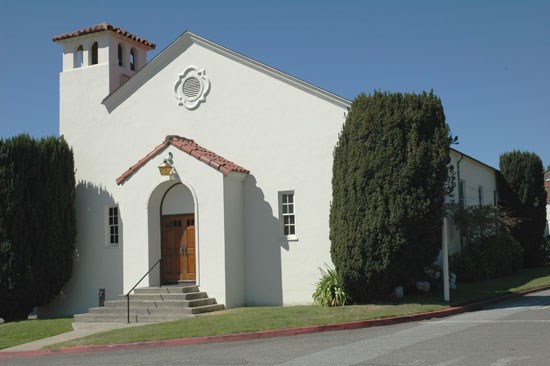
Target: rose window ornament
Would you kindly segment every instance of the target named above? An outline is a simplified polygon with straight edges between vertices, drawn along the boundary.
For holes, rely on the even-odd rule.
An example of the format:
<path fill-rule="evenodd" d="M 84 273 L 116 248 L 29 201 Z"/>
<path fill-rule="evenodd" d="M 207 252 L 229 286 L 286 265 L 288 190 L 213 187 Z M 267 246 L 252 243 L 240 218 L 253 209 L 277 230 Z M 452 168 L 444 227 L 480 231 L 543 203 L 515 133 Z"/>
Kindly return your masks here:
<path fill-rule="evenodd" d="M 174 86 L 174 93 L 179 105 L 183 105 L 190 110 L 196 109 L 200 103 L 204 102 L 210 89 L 210 81 L 204 69 L 199 70 L 196 66 L 190 66 L 185 69 L 183 73 L 178 74 L 178 79 Z"/>

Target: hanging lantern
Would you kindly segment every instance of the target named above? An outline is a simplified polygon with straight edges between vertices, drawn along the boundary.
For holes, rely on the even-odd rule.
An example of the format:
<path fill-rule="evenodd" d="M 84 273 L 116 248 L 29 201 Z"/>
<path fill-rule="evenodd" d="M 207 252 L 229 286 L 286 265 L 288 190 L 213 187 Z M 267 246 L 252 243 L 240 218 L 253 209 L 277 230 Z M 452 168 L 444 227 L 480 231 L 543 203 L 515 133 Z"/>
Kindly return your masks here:
<path fill-rule="evenodd" d="M 172 174 L 173 168 L 173 162 L 172 160 L 173 156 L 171 152 L 169 152 L 169 158 L 163 160 L 163 163 L 162 163 L 158 166 L 160 174 L 163 176 L 168 176 Z"/>

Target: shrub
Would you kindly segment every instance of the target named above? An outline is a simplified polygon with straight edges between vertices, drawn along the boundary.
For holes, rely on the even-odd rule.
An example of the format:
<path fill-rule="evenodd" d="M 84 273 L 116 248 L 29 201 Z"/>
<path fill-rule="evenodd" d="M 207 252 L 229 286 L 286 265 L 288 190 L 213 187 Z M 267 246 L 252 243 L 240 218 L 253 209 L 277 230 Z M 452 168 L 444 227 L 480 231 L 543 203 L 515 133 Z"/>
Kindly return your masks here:
<path fill-rule="evenodd" d="M 550 236 L 547 236 L 545 239 L 544 243 L 543 241 L 543 249 L 545 261 L 545 265 L 550 265 Z"/>
<path fill-rule="evenodd" d="M 74 207 L 75 182 L 73 156 L 72 152 L 64 140 L 53 137 L 35 140 L 26 135 L 22 135 L 10 139 L 0 140 L 0 317 L 7 321 L 25 319 L 35 306 L 46 305 L 57 295 L 72 273 L 72 258 L 76 236 L 76 227 Z"/>
<path fill-rule="evenodd" d="M 546 218 L 546 193 L 544 187 L 544 175 L 542 162 L 539 156 L 534 153 L 515 151 L 500 155 L 500 162 L 499 190 L 500 200 L 499 204 L 507 208 L 512 216 L 518 219 L 518 224 L 511 231 L 512 236 L 520 243 L 523 249 L 524 262 L 527 267 L 542 265 L 544 261 L 543 240 Z"/>
<path fill-rule="evenodd" d="M 522 248 L 518 241 L 513 238 L 508 232 L 504 231 L 497 234 L 482 238 L 478 243 L 474 243 L 466 246 L 463 251 L 455 254 L 451 258 L 451 270 L 456 273 L 460 281 L 468 282 L 505 276 L 513 273 L 522 268 Z"/>
<path fill-rule="evenodd" d="M 320 269 L 322 276 L 320 280 L 316 285 L 316 289 L 313 295 L 313 302 L 322 306 L 325 307 L 344 306 L 349 300 L 347 295 L 341 284 L 341 282 L 335 270 L 327 266 L 327 270 Z"/>
<path fill-rule="evenodd" d="M 346 290 L 354 302 L 365 302 L 374 298 L 383 298 L 397 286 L 421 275 L 424 267 L 433 263 L 440 250 L 440 244 L 444 197 L 448 178 L 449 148 L 451 140 L 440 99 L 432 93 L 410 94 L 376 92 L 372 95 L 361 94 L 353 101 L 334 152 L 332 185 L 333 191 L 330 213 L 330 232 L 332 260 Z"/>

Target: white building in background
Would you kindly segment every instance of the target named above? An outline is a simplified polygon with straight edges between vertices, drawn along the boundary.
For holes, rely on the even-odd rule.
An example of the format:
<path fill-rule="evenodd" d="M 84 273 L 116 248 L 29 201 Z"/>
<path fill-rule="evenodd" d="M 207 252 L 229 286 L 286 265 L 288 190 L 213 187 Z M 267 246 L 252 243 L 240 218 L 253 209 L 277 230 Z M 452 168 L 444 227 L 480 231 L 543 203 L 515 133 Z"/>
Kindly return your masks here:
<path fill-rule="evenodd" d="M 107 300 L 126 292 L 163 256 L 163 265 L 155 267 L 142 285 L 153 286 L 180 281 L 193 281 L 227 307 L 250 305 L 284 305 L 309 303 L 322 266 L 331 262 L 328 219 L 331 196 L 332 152 L 351 102 L 189 32 L 183 34 L 151 61 L 147 63 L 147 51 L 155 48 L 154 44 L 114 26 L 102 24 L 53 38 L 63 49 L 63 68 L 60 74 L 60 132 L 73 148 L 77 170 L 76 205 L 78 225 L 77 250 L 73 275 L 60 297 L 40 311 L 44 315 L 80 313 L 97 304 L 97 289 L 105 287 Z M 460 194 L 467 204 L 492 203 L 496 189 L 495 170 L 453 149 L 452 162 L 460 173 Z M 159 175 L 159 167 L 165 159 L 173 168 L 171 176 Z"/>

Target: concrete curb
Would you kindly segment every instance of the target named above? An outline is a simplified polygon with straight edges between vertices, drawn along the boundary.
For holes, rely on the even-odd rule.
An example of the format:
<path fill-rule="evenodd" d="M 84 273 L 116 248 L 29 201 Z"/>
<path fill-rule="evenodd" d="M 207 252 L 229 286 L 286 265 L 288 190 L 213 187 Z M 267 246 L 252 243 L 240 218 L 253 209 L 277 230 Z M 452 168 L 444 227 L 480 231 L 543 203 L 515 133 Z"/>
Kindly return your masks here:
<path fill-rule="evenodd" d="M 476 311 L 484 307 L 540 291 L 549 290 L 550 285 L 518 292 L 469 304 L 431 312 L 409 315 L 343 323 L 276 330 L 263 331 L 215 336 L 209 336 L 167 340 L 95 346 L 79 346 L 56 349 L 6 352 L 0 352 L 0 359 L 19 357 L 36 357 L 59 354 L 88 353 L 121 350 L 146 349 L 144 348 L 205 344 L 235 341 L 241 341 L 298 335 L 303 334 L 342 330 L 349 330 L 388 325 L 446 317 L 466 312 Z"/>

